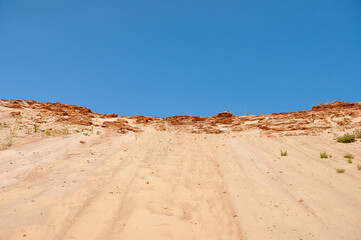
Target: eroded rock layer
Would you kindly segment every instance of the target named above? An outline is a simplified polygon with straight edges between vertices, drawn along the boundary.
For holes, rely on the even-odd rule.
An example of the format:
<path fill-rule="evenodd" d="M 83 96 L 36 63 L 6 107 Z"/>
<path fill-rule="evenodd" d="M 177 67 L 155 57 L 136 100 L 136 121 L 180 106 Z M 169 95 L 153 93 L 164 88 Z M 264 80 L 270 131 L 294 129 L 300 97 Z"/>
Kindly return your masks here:
<path fill-rule="evenodd" d="M 310 110 L 287 113 L 275 113 L 268 115 L 257 115 L 236 116 L 229 112 L 223 112 L 210 117 L 189 116 L 187 115 L 163 118 L 142 116 L 138 115 L 130 117 L 118 117 L 116 113 L 109 114 L 105 114 L 94 113 L 88 108 L 60 103 L 39 103 L 33 100 L 0 100 L 0 106 L 13 109 L 12 116 L 17 117 L 21 116 L 20 112 L 15 111 L 21 109 L 31 109 L 35 110 L 37 114 L 31 119 L 35 124 L 52 123 L 58 123 L 74 125 L 91 126 L 100 126 L 121 133 L 142 131 L 142 126 L 153 126 L 155 130 L 160 131 L 171 130 L 183 131 L 197 134 L 202 133 L 216 134 L 228 132 L 238 132 L 258 129 L 269 135 L 275 133 L 287 135 L 301 135 L 316 134 L 319 132 L 335 129 L 342 131 L 360 126 L 361 103 L 351 103 L 338 101 L 328 104 L 323 104 L 315 106 Z"/>

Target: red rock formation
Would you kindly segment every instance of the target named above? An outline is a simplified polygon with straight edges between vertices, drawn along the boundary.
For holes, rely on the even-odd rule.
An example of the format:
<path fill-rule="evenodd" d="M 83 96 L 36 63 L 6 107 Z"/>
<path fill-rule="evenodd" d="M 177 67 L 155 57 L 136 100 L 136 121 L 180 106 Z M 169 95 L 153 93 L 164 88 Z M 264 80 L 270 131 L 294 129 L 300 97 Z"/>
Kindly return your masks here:
<path fill-rule="evenodd" d="M 116 121 L 107 121 L 103 122 L 103 123 L 102 127 L 109 128 L 107 129 L 118 131 L 116 132 L 121 133 L 123 134 L 129 132 L 127 131 L 137 132 L 141 131 L 137 128 L 132 127 L 129 125 L 125 123 L 127 122 L 119 119 Z"/>
<path fill-rule="evenodd" d="M 361 103 L 350 103 L 342 101 L 337 101 L 327 104 L 323 104 L 317 105 L 313 107 L 312 108 L 313 111 L 327 110 L 339 109 L 344 109 L 342 110 L 349 109 L 357 109 L 361 110 Z"/>
<path fill-rule="evenodd" d="M 158 122 L 162 119 L 155 117 L 148 117 L 139 115 L 135 115 L 135 116 L 130 117 L 130 119 L 135 119 L 135 122 L 139 124 L 141 123 L 142 124 L 148 124 Z"/>
<path fill-rule="evenodd" d="M 202 122 L 206 120 L 207 119 L 206 117 L 192 116 L 186 115 L 182 116 L 178 115 L 179 116 L 168 117 L 164 120 L 173 125 L 192 125 L 197 122 Z"/>
<path fill-rule="evenodd" d="M 110 113 L 112 114 L 105 114 L 104 117 L 107 118 L 111 118 L 118 117 L 118 115 L 114 113 Z"/>
<path fill-rule="evenodd" d="M 232 124 L 236 117 L 236 116 L 227 111 L 225 112 L 219 113 L 216 115 L 212 117 L 211 117 L 213 122 L 217 124 Z"/>
<path fill-rule="evenodd" d="M 275 113 L 260 116 L 250 115 L 237 117 L 229 112 L 223 112 L 211 117 L 188 116 L 188 115 L 163 118 L 151 117 L 137 115 L 127 118 L 134 120 L 129 122 L 123 118 L 116 121 L 105 121 L 102 126 L 109 129 L 122 133 L 133 131 L 139 131 L 140 128 L 133 126 L 137 124 L 141 127 L 148 124 L 158 130 L 178 130 L 195 133 L 199 133 L 218 134 L 227 131 L 243 131 L 255 129 L 261 130 L 267 134 L 284 132 L 290 135 L 299 135 L 324 131 L 334 127 L 342 127 L 343 130 L 360 126 L 361 124 L 353 119 L 361 116 L 361 103 L 333 102 L 333 103 L 314 106 L 311 110 L 287 113 Z M 52 121 L 85 126 L 93 125 L 93 118 L 114 118 L 118 116 L 117 114 L 108 114 L 104 115 L 96 113 L 92 113 L 90 109 L 73 105 L 58 103 L 39 103 L 32 100 L 28 101 L 24 100 L 0 100 L 0 106 L 14 109 L 34 109 L 38 111 L 37 115 L 32 119 L 36 123 L 52 122 Z M 20 117 L 22 113 L 18 111 L 10 113 L 12 117 Z"/>

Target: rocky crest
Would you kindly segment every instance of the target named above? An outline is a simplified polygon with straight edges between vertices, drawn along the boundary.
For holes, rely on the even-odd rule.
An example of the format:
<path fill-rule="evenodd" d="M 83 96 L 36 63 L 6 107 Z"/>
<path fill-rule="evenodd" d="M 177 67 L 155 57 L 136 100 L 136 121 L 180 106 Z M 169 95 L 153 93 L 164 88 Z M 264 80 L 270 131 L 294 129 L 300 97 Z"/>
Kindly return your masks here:
<path fill-rule="evenodd" d="M 172 130 L 184 131 L 198 134 L 203 133 L 216 134 L 228 132 L 240 132 L 250 130 L 261 130 L 266 134 L 281 133 L 284 135 L 291 135 L 314 134 L 336 128 L 343 131 L 349 129 L 361 126 L 360 118 L 361 116 L 361 103 L 336 102 L 314 106 L 311 110 L 287 113 L 275 113 L 268 115 L 254 116 L 256 115 L 236 116 L 229 112 L 223 112 L 210 117 L 188 116 L 188 115 L 163 118 L 140 116 L 140 115 L 129 117 L 120 117 L 116 114 L 104 114 L 94 113 L 88 108 L 60 103 L 39 103 L 33 100 L 0 100 L 0 106 L 7 108 L 17 110 L 11 113 L 14 118 L 21 116 L 21 110 L 31 110 L 36 111 L 36 115 L 31 119 L 35 124 L 50 123 L 54 123 L 87 126 L 99 126 L 120 133 L 135 132 L 142 131 L 143 126 L 153 126 L 155 130 L 159 131 Z"/>

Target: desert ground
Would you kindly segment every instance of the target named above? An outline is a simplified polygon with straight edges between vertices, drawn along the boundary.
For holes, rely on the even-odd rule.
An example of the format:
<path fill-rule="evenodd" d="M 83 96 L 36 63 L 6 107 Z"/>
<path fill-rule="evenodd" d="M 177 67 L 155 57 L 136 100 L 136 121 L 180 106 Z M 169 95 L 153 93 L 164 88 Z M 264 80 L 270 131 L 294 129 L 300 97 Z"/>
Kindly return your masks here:
<path fill-rule="evenodd" d="M 339 143 L 336 138 L 346 133 L 352 133 L 361 127 L 361 103 L 337 102 L 315 106 L 310 110 L 290 113 L 238 116 L 225 112 L 209 117 L 178 116 L 166 118 L 137 116 L 127 117 L 110 114 L 105 115 L 92 113 L 89 109 L 60 103 L 40 103 L 22 100 L 0 100 L 0 240 L 23 239 L 135 239 L 240 239 L 244 240 L 277 239 L 297 240 L 316 239 L 361 239 L 361 141 L 358 137 L 352 143 Z M 321 158 L 319 153 L 325 153 L 328 158 Z M 287 151 L 287 156 L 281 156 L 281 151 Z M 353 158 L 345 158 L 345 154 L 352 154 Z"/>

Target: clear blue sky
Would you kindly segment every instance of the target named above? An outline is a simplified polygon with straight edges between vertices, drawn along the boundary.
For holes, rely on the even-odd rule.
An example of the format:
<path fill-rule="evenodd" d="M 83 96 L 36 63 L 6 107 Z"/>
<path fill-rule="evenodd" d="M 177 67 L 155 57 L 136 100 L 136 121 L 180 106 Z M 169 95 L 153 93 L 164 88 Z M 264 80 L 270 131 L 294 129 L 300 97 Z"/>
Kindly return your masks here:
<path fill-rule="evenodd" d="M 0 99 L 33 99 L 39 101 L 60 102 L 88 107 L 95 112 L 106 113 L 114 112 L 123 115 L 168 116 L 182 114 L 209 116 L 228 109 L 236 115 L 294 111 L 309 109 L 314 105 L 339 100 L 355 102 L 361 100 L 361 0 L 218 0 L 180 0 L 176 1 L 160 0 L 39 0 L 35 1 L 21 0 L 0 0 Z"/>

